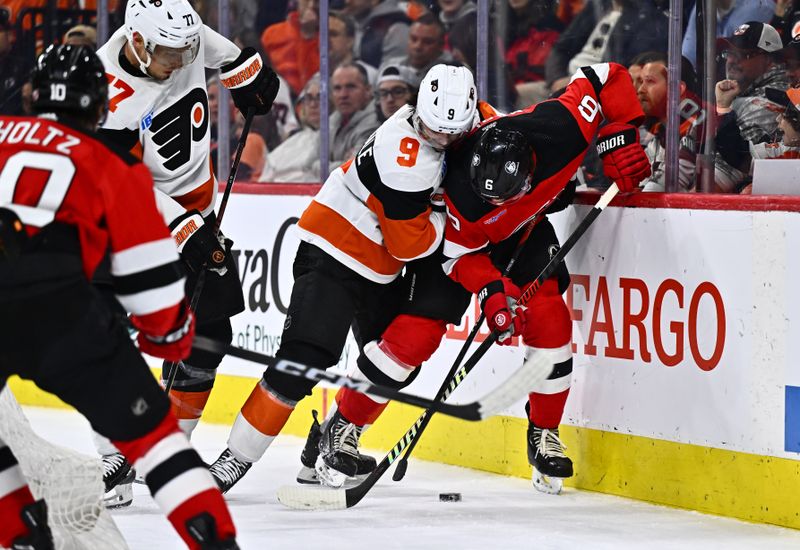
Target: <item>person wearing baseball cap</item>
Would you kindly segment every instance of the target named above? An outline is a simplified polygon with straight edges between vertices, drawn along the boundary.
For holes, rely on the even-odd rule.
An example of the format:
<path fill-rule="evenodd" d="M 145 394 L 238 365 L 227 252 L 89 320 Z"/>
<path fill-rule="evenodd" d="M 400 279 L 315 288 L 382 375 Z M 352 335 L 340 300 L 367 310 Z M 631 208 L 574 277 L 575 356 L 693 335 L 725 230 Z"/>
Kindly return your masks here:
<path fill-rule="evenodd" d="M 783 44 L 779 34 L 771 25 L 756 21 L 750 21 L 737 28 L 732 35 L 717 40 L 717 46 L 721 56 L 725 61 L 726 78 L 717 83 L 715 88 L 716 108 L 718 118 L 716 170 L 715 182 L 720 192 L 735 192 L 744 180 L 750 159 L 748 143 L 756 144 L 768 141 L 777 129 L 777 114 L 784 109 L 767 97 L 767 89 L 771 88 L 783 91 L 789 88 L 789 81 L 781 55 Z"/>
<path fill-rule="evenodd" d="M 419 80 L 412 68 L 398 64 L 389 64 L 381 69 L 376 86 L 376 107 L 379 121 L 383 122 L 408 102 L 413 105 L 419 85 Z"/>

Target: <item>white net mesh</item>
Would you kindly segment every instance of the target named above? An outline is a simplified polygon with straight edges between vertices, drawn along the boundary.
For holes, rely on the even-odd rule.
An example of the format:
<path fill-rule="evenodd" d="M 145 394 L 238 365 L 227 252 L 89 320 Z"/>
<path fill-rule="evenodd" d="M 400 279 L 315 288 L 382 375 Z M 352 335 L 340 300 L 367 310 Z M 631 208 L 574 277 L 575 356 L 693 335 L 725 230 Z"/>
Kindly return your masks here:
<path fill-rule="evenodd" d="M 127 549 L 127 545 L 102 502 L 104 487 L 101 461 L 52 444 L 36 435 L 10 390 L 7 386 L 0 395 L 0 435 L 15 455 L 35 497 L 45 499 L 48 509 L 48 520 L 53 531 L 57 550 Z"/>

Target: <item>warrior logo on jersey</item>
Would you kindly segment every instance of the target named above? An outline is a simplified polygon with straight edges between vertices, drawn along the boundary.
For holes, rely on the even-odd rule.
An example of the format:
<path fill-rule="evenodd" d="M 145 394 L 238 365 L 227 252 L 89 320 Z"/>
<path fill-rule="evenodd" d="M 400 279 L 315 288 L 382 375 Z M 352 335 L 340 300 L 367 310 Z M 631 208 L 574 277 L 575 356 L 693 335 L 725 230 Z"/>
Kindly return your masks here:
<path fill-rule="evenodd" d="M 207 95 L 204 89 L 198 87 L 190 91 L 189 93 L 153 118 L 150 128 L 153 143 L 157 146 L 157 152 L 164 160 L 163 165 L 166 169 L 174 171 L 190 161 L 193 142 L 199 142 L 204 138 L 208 130 L 209 121 L 208 116 L 208 102 Z"/>

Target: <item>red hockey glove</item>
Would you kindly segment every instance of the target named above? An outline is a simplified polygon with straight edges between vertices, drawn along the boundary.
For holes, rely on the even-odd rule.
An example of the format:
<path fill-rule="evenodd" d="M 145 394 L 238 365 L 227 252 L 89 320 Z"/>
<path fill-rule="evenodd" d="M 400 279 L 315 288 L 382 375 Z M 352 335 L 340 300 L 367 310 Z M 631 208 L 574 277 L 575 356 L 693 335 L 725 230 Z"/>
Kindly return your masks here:
<path fill-rule="evenodd" d="M 499 333 L 498 341 L 499 345 L 511 345 L 511 337 L 516 334 L 521 334 L 524 329 L 524 318 L 520 315 L 515 315 L 512 307 L 521 295 L 521 290 L 507 278 L 503 278 L 491 282 L 481 289 L 478 295 L 478 299 L 490 329 Z"/>
<path fill-rule="evenodd" d="M 195 329 L 195 317 L 185 301 L 181 304 L 181 311 L 173 328 L 163 335 L 156 335 L 148 334 L 140 329 L 137 339 L 140 351 L 175 363 L 189 357 L 192 346 Z M 132 324 L 137 328 L 136 317 L 131 317 Z"/>
<path fill-rule="evenodd" d="M 637 128 L 628 124 L 614 122 L 606 125 L 599 131 L 597 141 L 597 151 L 603 162 L 604 174 L 617 184 L 621 192 L 626 192 L 632 191 L 637 188 L 639 183 L 651 174 L 651 168 L 650 163 L 639 141 L 639 133 Z"/>
<path fill-rule="evenodd" d="M 220 68 L 220 79 L 223 85 L 230 90 L 232 99 L 237 108 L 244 114 L 251 107 L 255 109 L 255 114 L 260 115 L 268 113 L 271 108 L 279 89 L 279 81 L 277 75 L 270 67 L 264 66 L 261 57 L 253 47 L 245 47 L 235 61 Z"/>

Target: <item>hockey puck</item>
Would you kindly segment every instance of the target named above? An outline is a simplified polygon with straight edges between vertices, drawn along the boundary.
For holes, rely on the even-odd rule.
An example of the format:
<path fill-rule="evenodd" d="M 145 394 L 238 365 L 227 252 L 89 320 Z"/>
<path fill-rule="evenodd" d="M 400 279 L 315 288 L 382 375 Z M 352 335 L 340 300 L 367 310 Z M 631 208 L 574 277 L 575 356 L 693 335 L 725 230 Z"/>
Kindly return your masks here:
<path fill-rule="evenodd" d="M 461 502 L 461 493 L 439 493 L 439 500 L 443 502 Z"/>

